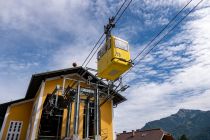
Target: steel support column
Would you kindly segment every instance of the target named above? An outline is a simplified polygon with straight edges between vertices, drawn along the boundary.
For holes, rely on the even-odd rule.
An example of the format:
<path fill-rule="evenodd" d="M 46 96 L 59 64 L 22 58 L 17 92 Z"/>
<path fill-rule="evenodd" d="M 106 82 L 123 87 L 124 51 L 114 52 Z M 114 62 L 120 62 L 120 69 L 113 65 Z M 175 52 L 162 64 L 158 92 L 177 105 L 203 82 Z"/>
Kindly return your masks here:
<path fill-rule="evenodd" d="M 59 134 L 60 128 L 60 123 L 61 119 L 60 121 L 61 117 L 59 114 L 58 119 L 57 131 L 56 134 L 57 132 L 56 136 L 56 140 L 59 140 L 60 138 Z"/>
<path fill-rule="evenodd" d="M 72 104 L 73 103 L 69 102 L 67 110 L 67 117 L 66 128 L 65 137 L 70 137 L 70 131 L 71 119 L 72 105 Z"/>
<path fill-rule="evenodd" d="M 58 84 L 56 87 L 56 96 L 55 103 L 55 107 L 58 108 L 58 102 L 59 92 L 60 86 Z"/>
<path fill-rule="evenodd" d="M 64 95 L 65 90 L 65 86 L 66 78 L 64 76 L 63 80 L 62 91 L 62 95 Z"/>
<path fill-rule="evenodd" d="M 80 102 L 80 82 L 78 82 L 77 91 L 75 102 L 75 107 L 74 112 L 75 110 L 74 115 L 74 131 L 73 140 L 78 140 L 79 138 L 78 134 L 79 122 L 79 116 Z"/>
<path fill-rule="evenodd" d="M 99 126 L 100 128 L 100 124 L 98 123 L 100 123 L 99 114 L 100 113 L 99 106 L 99 91 L 98 86 L 96 86 L 95 101 L 95 111 L 94 116 L 95 124 L 94 122 L 95 134 L 95 140 L 100 140 L 100 131 L 99 133 L 100 129 Z"/>
<path fill-rule="evenodd" d="M 90 105 L 90 101 L 89 96 L 86 101 L 86 110 L 85 123 L 85 139 L 88 139 L 89 137 L 89 119 L 90 121 L 89 116 L 89 111 Z"/>

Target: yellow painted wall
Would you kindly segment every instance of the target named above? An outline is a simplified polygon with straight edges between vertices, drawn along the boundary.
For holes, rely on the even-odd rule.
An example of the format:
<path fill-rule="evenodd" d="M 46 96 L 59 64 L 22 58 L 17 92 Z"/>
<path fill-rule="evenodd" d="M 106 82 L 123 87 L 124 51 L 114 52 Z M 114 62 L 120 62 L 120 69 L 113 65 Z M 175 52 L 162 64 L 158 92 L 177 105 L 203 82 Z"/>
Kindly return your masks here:
<path fill-rule="evenodd" d="M 43 105 L 48 94 L 51 94 L 54 90 L 57 84 L 58 85 L 62 86 L 63 79 L 59 78 L 61 79 L 56 79 L 48 81 L 45 81 L 45 83 L 42 91 L 41 86 L 37 93 L 34 99 L 34 101 L 26 104 L 26 103 L 11 107 L 11 114 L 9 114 L 8 119 L 7 121 L 12 119 L 10 118 L 14 118 L 14 120 L 20 119 L 24 120 L 23 126 L 21 134 L 21 140 L 24 140 L 27 134 L 27 128 L 28 130 L 28 138 L 31 139 L 35 120 L 37 123 L 35 130 L 35 138 L 39 137 L 38 136 L 38 130 L 42 113 Z M 112 116 L 112 102 L 110 101 L 104 104 L 101 108 L 101 127 L 102 133 L 101 131 L 102 138 L 108 137 L 105 139 L 107 140 L 113 140 Z M 79 137 L 83 139 L 83 127 L 84 103 L 82 102 L 80 103 L 79 130 Z M 61 135 L 63 139 L 65 135 L 66 124 L 67 110 L 68 109 L 64 109 L 62 124 Z M 71 132 L 71 137 L 73 134 L 74 114 L 74 102 L 72 106 L 71 121 L 71 128 L 70 126 Z M 37 105 L 40 100 L 41 102 L 41 107 L 37 109 Z M 8 128 L 9 123 L 8 121 L 4 130 L 4 131 L 7 130 Z M 66 88 L 69 84 L 73 81 L 66 81 Z M 4 132 L 3 137 L 4 139 L 6 135 L 6 133 L 7 132 Z M 43 90 L 43 96 L 40 96 L 40 95 Z M 36 115 L 38 115 L 38 120 L 36 120 Z M 81 86 L 86 86 L 85 84 L 81 84 Z M 23 114 L 21 115 L 14 115 L 16 114 Z M 17 113 L 17 112 L 21 112 L 22 113 Z M 30 126 L 29 128 L 27 127 Z"/>
<path fill-rule="evenodd" d="M 102 139 L 105 135 L 107 138 L 107 140 L 113 140 L 112 115 L 112 103 L 111 101 L 107 101 L 101 108 L 101 131 Z M 42 100 L 43 104 L 48 94 L 52 93 L 56 86 L 57 85 L 58 85 L 62 86 L 63 82 L 63 79 L 56 79 L 54 80 L 46 81 L 44 92 L 43 101 Z M 82 138 L 83 136 L 83 122 L 84 108 L 84 104 L 82 101 L 80 104 L 80 108 L 79 125 L 79 137 Z M 62 139 L 65 135 L 66 123 L 67 112 L 67 109 L 64 109 L 62 124 L 62 128 L 61 133 Z M 71 121 L 71 128 L 70 126 L 71 134 L 70 134 L 72 137 L 73 133 L 74 115 L 74 102 L 72 106 Z M 65 85 L 67 86 L 73 82 L 71 81 L 67 80 Z M 86 84 L 81 84 L 82 87 L 86 86 Z M 40 116 L 41 118 L 41 115 Z"/>
<path fill-rule="evenodd" d="M 36 94 L 34 99 L 33 108 L 31 112 L 29 124 L 28 133 L 27 131 L 28 135 L 28 139 L 31 139 L 32 135 L 33 128 L 35 120 L 36 114 L 38 114 L 40 112 L 37 108 L 38 103 L 40 96 L 40 94 L 42 86 L 43 83 L 42 83 L 39 89 Z"/>
<path fill-rule="evenodd" d="M 60 85 L 61 87 L 62 83 L 62 80 L 60 79 L 56 79 L 58 80 L 45 81 L 45 84 L 43 96 L 42 96 L 38 98 L 42 98 L 41 99 L 42 104 L 40 109 L 39 112 L 39 116 L 37 122 L 38 122 L 36 128 L 36 138 L 38 138 L 38 129 L 40 125 L 41 118 L 43 107 L 43 105 L 47 96 L 47 95 L 52 93 L 56 87 L 56 85 Z"/>
<path fill-rule="evenodd" d="M 102 139 L 107 140 L 113 140 L 113 130 L 112 115 L 113 117 L 112 110 L 112 101 L 108 101 L 102 106 L 100 110 L 101 112 L 101 135 Z M 85 105 L 86 104 L 82 103 L 80 105 L 79 128 L 79 137 L 82 138 L 83 138 L 83 125 L 84 119 L 83 121 L 84 109 Z M 62 137 L 66 136 L 65 135 L 66 123 L 67 110 L 65 108 L 64 114 L 62 128 Z M 70 128 L 71 132 L 70 134 L 72 137 L 73 133 L 74 115 L 74 103 L 72 107 L 71 122 L 71 126 Z"/>
<path fill-rule="evenodd" d="M 9 125 L 10 125 L 10 121 L 22 121 L 23 123 L 21 130 L 20 140 L 24 140 L 26 136 L 27 131 L 30 117 L 33 104 L 33 101 L 28 101 L 30 102 L 20 103 L 14 104 L 10 106 L 10 108 L 9 113 L 7 118 L 5 127 L 3 131 L 2 140 L 6 139 L 6 137 Z"/>
<path fill-rule="evenodd" d="M 67 117 L 67 109 L 64 109 L 63 113 L 62 126 L 61 125 L 62 129 L 61 127 L 62 132 L 61 130 L 61 136 L 64 137 L 65 137 L 65 133 L 66 123 L 67 119 L 66 121 Z"/>
<path fill-rule="evenodd" d="M 61 79 L 56 79 L 48 81 L 46 81 L 45 85 L 43 98 L 42 100 L 42 104 L 44 104 L 44 102 L 48 94 L 51 94 L 54 90 L 56 86 L 56 85 L 60 85 L 62 88 L 63 83 L 63 79 L 59 78 Z M 84 103 L 82 103 L 80 104 L 80 108 L 79 125 L 79 134 L 80 138 L 82 138 L 83 132 L 83 117 Z M 67 114 L 67 110 L 65 108 L 63 115 L 63 119 L 61 132 L 61 136 L 62 138 L 65 137 L 66 121 Z M 71 131 L 71 135 L 73 135 L 73 130 L 74 114 L 74 102 L 72 106 L 71 123 L 71 128 L 70 126 Z M 66 81 L 65 87 L 66 87 L 70 84 L 71 86 L 72 82 L 73 81 L 67 80 Z M 85 86 L 84 82 L 83 84 L 82 82 L 81 86 Z M 40 123 L 41 114 L 40 115 L 38 123 L 39 121 Z M 38 135 L 38 130 L 36 135 L 37 137 Z M 39 128 L 39 126 L 36 127 Z M 76 83 L 75 86 L 76 88 Z M 61 92 L 60 93 L 61 95 Z"/>
<path fill-rule="evenodd" d="M 106 103 L 102 105 L 100 111 L 101 109 L 101 115 L 100 113 L 101 117 L 101 138 L 104 139 L 106 138 L 106 140 L 113 140 L 113 124 L 112 120 L 113 122 L 112 116 L 113 116 L 112 112 L 113 114 L 112 109 L 112 101 L 107 101 Z"/>
<path fill-rule="evenodd" d="M 43 105 L 47 96 L 47 95 L 52 93 L 56 87 L 56 85 L 58 85 L 62 87 L 63 83 L 63 79 L 59 78 L 59 79 L 50 80 L 45 82 L 44 93 L 42 97 L 42 105 Z M 62 127 L 61 132 L 61 136 L 64 137 L 65 135 L 66 121 L 67 111 L 65 108 L 63 115 Z M 39 124 L 41 119 L 42 109 L 41 107 L 39 119 L 38 121 L 38 125 L 37 128 L 39 128 Z M 65 87 L 69 86 L 67 85 L 70 84 L 71 81 L 66 81 Z M 36 133 L 36 138 L 38 135 L 38 130 Z M 58 93 L 61 94 L 61 92 Z"/>
<path fill-rule="evenodd" d="M 84 103 L 80 103 L 79 119 L 79 136 L 82 140 L 83 136 L 83 125 L 84 119 L 83 121 L 84 107 Z M 63 115 L 62 129 L 61 132 L 62 130 L 62 135 L 61 135 L 63 139 L 65 137 L 66 123 L 67 119 L 66 121 L 67 115 L 67 109 L 65 109 Z M 74 108 L 75 106 L 73 102 L 72 109 L 71 117 L 70 130 L 70 136 L 74 135 L 73 134 L 73 130 L 74 118 L 74 110 L 75 110 Z"/>

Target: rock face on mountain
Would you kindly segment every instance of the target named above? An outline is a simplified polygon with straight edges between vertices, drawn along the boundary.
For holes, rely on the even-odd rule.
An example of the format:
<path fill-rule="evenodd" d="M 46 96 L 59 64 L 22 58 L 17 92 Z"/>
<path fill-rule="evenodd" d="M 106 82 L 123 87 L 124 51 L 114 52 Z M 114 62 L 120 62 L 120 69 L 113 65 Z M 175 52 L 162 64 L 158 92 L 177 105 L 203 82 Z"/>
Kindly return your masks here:
<path fill-rule="evenodd" d="M 174 136 L 174 138 L 178 140 L 178 136 L 179 137 L 183 134 L 185 134 L 188 138 L 190 140 L 210 140 L 210 111 L 191 110 L 185 109 L 180 109 L 177 113 L 165 118 L 159 120 L 148 122 L 142 129 L 142 130 L 149 129 L 157 128 L 161 128 L 166 131 L 170 133 Z"/>

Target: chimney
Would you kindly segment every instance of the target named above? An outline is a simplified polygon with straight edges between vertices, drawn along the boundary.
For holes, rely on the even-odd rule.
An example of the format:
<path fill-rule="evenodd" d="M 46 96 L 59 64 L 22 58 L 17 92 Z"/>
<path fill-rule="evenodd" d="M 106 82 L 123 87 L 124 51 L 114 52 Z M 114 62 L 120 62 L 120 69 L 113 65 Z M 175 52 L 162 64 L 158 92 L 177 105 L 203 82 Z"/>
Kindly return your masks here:
<path fill-rule="evenodd" d="M 133 129 L 132 131 L 132 137 L 136 136 L 135 135 L 135 131 Z"/>

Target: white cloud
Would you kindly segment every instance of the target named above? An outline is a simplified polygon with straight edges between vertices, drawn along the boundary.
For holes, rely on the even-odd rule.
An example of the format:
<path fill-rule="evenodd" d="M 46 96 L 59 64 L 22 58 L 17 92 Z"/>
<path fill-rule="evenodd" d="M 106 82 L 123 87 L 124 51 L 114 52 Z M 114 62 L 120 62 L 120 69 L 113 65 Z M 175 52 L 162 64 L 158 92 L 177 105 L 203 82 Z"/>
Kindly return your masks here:
<path fill-rule="evenodd" d="M 61 49 L 59 51 L 55 52 L 55 56 L 53 58 L 53 64 L 51 65 L 54 65 L 59 68 L 64 68 L 71 67 L 72 65 L 72 63 L 76 62 L 78 66 L 80 66 L 84 63 L 83 62 L 87 56 L 90 51 L 89 48 L 93 47 L 89 44 L 84 43 L 86 42 L 81 43 L 81 42 L 78 44 L 70 44 L 67 46 L 61 47 Z M 95 56 L 89 64 L 88 67 L 96 68 L 96 61 Z"/>
<path fill-rule="evenodd" d="M 7 1 L 0 0 L 0 27 L 4 33 L 11 30 L 18 35 L 8 38 L 6 33 L 4 37 L 9 43 L 20 36 L 24 37 L 25 36 L 30 38 L 39 48 L 35 57 L 35 58 L 39 58 L 40 64 L 43 60 L 49 62 L 50 63 L 43 68 L 38 69 L 43 71 L 62 68 L 71 67 L 72 62 L 77 62 L 80 64 L 92 47 L 92 45 L 96 40 L 99 34 L 102 30 L 99 29 L 103 21 L 103 17 L 99 18 L 101 15 L 94 14 L 95 16 L 91 15 L 91 9 L 95 9 L 93 1 L 79 0 L 70 1 L 66 0 L 53 0 L 43 1 L 39 0 L 35 1 L 27 1 L 23 0 L 17 1 L 13 0 Z M 20 50 L 23 49 L 21 44 L 14 45 L 14 50 L 18 48 L 20 52 L 20 56 L 4 55 L 2 51 L 0 56 L 1 60 L 0 67 L 1 74 L 0 83 L 0 93 L 1 97 L 0 103 L 15 99 L 24 98 L 28 84 L 32 73 L 37 70 L 38 63 L 30 60 L 25 60 L 24 58 L 20 60 L 19 57 L 25 55 Z M 59 32 L 66 33 L 66 39 L 69 35 L 70 44 L 65 42 L 62 37 L 58 39 L 57 35 Z M 27 56 L 29 59 L 32 54 L 31 50 L 38 49 L 27 46 L 29 56 Z M 58 42 L 62 42 L 59 44 L 65 44 L 57 46 L 52 52 L 51 45 Z M 49 44 L 49 46 L 39 46 L 39 42 L 43 40 Z M 39 50 L 41 55 L 45 51 L 48 57 L 40 56 L 38 57 Z M 7 51 L 10 47 L 5 47 L 3 51 Z M 101 10 L 98 7 L 98 12 Z M 51 59 L 49 60 L 44 60 L 45 59 Z"/>
<path fill-rule="evenodd" d="M 160 64 L 153 59 L 150 61 L 146 60 L 147 63 L 154 63 L 158 68 L 161 64 L 163 68 L 169 64 L 174 61 L 178 64 L 181 64 L 182 68 L 180 69 L 175 69 L 169 79 L 164 81 L 160 83 L 156 83 L 152 81 L 142 83 L 142 81 L 135 81 L 135 84 L 124 94 L 128 99 L 126 102 L 120 105 L 116 109 L 115 118 L 117 130 L 119 132 L 126 130 L 138 129 L 144 126 L 146 122 L 168 116 L 173 113 L 175 113 L 181 108 L 209 110 L 210 106 L 210 91 L 210 73 L 209 75 L 210 67 L 210 45 L 208 40 L 210 39 L 210 18 L 209 14 L 210 12 L 210 8 L 200 8 L 202 9 L 195 11 L 191 17 L 197 17 L 181 25 L 182 30 L 174 36 L 167 42 L 158 46 L 161 47 L 151 54 L 154 55 L 161 55 L 161 57 L 166 57 L 169 61 L 164 61 Z M 195 61 L 189 62 L 187 61 L 179 56 L 173 54 L 183 49 L 187 46 L 186 53 L 190 54 L 187 59 L 192 59 Z M 142 70 L 139 68 L 135 68 L 134 72 L 130 73 L 134 79 L 138 78 L 136 72 Z M 147 65 L 143 63 L 142 65 L 148 69 Z M 141 74 L 145 75 L 144 68 Z M 188 45 L 189 40 L 192 44 Z M 180 45 L 174 45 L 178 43 Z"/>
<path fill-rule="evenodd" d="M 25 76 L 24 74 L 20 73 L 16 77 L 17 73 L 10 74 L 10 76 L 7 72 L 5 73 L 1 73 L 0 86 L 0 96 L 1 96 L 0 100 L 0 104 L 3 103 L 10 101 L 16 100 L 18 99 L 22 99 L 24 97 L 29 83 L 24 81 L 28 81 L 30 80 L 30 76 Z"/>
<path fill-rule="evenodd" d="M 141 62 L 139 66 L 135 68 L 133 73 L 128 73 L 127 81 L 137 80 L 125 94 L 124 94 L 129 100 L 115 108 L 115 123 L 118 132 L 126 129 L 128 130 L 141 128 L 146 122 L 164 117 L 176 112 L 180 108 L 207 109 L 210 107 L 209 100 L 210 94 L 209 90 L 210 84 L 210 50 L 209 46 L 210 34 L 210 9 L 207 7 L 197 11 L 189 17 L 194 18 L 181 25 L 181 31 L 178 33 L 169 41 L 159 45 L 159 49 L 147 56 L 145 60 Z M 107 18 L 113 14 L 122 2 L 106 1 L 96 0 L 98 1 L 75 0 L 71 1 L 65 0 L 31 1 L 21 0 L 17 1 L 13 0 L 9 1 L 0 0 L 0 27 L 5 30 L 9 29 L 13 29 L 33 38 L 35 40 L 46 40 L 50 42 L 57 42 L 56 32 L 64 32 L 68 34 L 71 41 L 59 44 L 50 56 L 49 66 L 45 69 L 57 69 L 69 67 L 74 61 L 81 65 L 84 59 L 88 54 L 100 35 L 103 31 L 102 27 L 107 22 Z M 164 0 L 145 0 L 144 2 L 140 1 L 135 1 L 131 5 L 130 9 L 131 14 L 137 15 L 136 19 L 128 22 L 130 25 L 126 24 L 118 31 L 120 37 L 130 40 L 144 30 L 137 17 L 143 17 L 148 26 L 152 28 L 157 24 L 162 25 L 167 23 L 168 19 L 167 15 L 171 15 L 170 8 L 177 10 L 181 8 L 187 2 L 181 0 L 177 1 L 171 0 L 170 1 Z M 11 99 L 24 97 L 29 80 L 28 76 L 24 75 L 24 79 L 19 78 L 14 81 L 12 79 L 5 81 L 6 78 L 1 78 L 0 83 L 1 86 L 0 91 L 1 98 L 0 103 Z M 181 64 L 182 68 L 173 70 L 171 74 L 161 72 L 146 64 L 152 64 L 164 68 L 169 68 L 177 64 Z M 16 62 L 5 63 L 1 62 L 0 67 L 5 67 L 9 64 L 11 69 L 21 69 L 30 67 L 32 63 L 23 63 L 16 64 Z M 165 81 L 158 83 L 152 82 L 145 77 L 151 75 L 158 77 L 162 77 Z M 189 57 L 180 57 L 180 55 L 175 55 L 174 53 L 185 50 Z M 131 45 L 132 55 L 135 56 L 137 52 L 136 45 Z M 163 15 L 156 19 L 156 13 L 151 13 L 152 9 L 155 9 Z M 88 67 L 96 67 L 95 58 L 93 59 Z M 154 56 L 158 56 L 164 60 L 160 63 Z M 204 1 L 203 5 L 210 4 Z M 188 60 L 194 60 L 190 64 Z M 185 93 L 190 90 L 193 93 Z M 62 42 L 62 38 L 58 41 Z"/>

